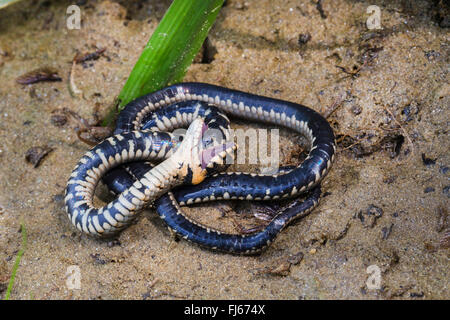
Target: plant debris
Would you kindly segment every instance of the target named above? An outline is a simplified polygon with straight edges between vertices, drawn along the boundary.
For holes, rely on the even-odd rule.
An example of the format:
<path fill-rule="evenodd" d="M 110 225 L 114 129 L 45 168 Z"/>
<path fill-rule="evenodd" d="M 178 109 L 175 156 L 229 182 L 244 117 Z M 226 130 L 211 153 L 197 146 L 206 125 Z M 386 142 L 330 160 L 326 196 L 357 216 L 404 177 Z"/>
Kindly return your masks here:
<path fill-rule="evenodd" d="M 97 144 L 113 133 L 113 129 L 109 127 L 98 126 L 100 120 L 97 113 L 97 109 L 100 107 L 96 103 L 95 108 L 93 115 L 94 119 L 90 121 L 84 118 L 77 113 L 67 108 L 57 109 L 52 111 L 53 115 L 52 114 L 51 120 L 52 124 L 56 126 L 61 126 L 65 124 L 69 119 L 73 120 L 76 124 L 75 131 L 79 139 L 85 143 L 92 146 Z"/>
<path fill-rule="evenodd" d="M 319 12 L 320 15 L 322 19 L 326 19 L 327 17 L 327 16 L 323 9 L 322 4 L 322 0 L 318 0 L 316 4 L 316 8 Z"/>
<path fill-rule="evenodd" d="M 437 208 L 438 220 L 438 224 L 436 230 L 437 232 L 441 232 L 442 231 L 447 227 L 448 223 L 447 221 L 448 217 L 448 212 L 447 207 L 443 206 L 445 205 L 440 204 Z"/>
<path fill-rule="evenodd" d="M 40 68 L 29 72 L 21 76 L 19 76 L 16 80 L 17 83 L 25 85 L 32 84 L 39 82 L 50 81 L 62 81 L 62 79 L 58 74 L 56 70 L 50 68 L 44 67 L 45 68 Z"/>
<path fill-rule="evenodd" d="M 106 50 L 106 48 L 101 48 L 103 49 L 99 49 L 94 52 L 82 54 L 77 53 L 73 59 L 76 64 L 84 63 L 84 62 L 92 60 L 96 60 L 99 59 Z"/>
<path fill-rule="evenodd" d="M 96 254 L 90 254 L 90 257 L 95 260 L 93 261 L 97 264 L 103 265 L 108 263 L 110 261 L 106 261 L 106 260 L 100 257 L 102 256 L 98 253 L 94 253 Z"/>
<path fill-rule="evenodd" d="M 365 210 L 366 211 L 361 210 L 354 216 L 356 217 L 360 220 L 364 227 L 373 228 L 375 225 L 378 218 L 382 217 L 383 213 L 382 209 L 372 204 Z"/>
<path fill-rule="evenodd" d="M 392 222 L 389 227 L 383 227 L 382 230 L 382 239 L 385 240 L 388 238 L 392 231 L 394 225 Z"/>
<path fill-rule="evenodd" d="M 92 146 L 96 145 L 107 137 L 111 135 L 113 131 L 110 127 L 92 126 L 88 128 L 83 128 L 77 131 L 77 135 L 80 140 L 85 143 Z M 85 134 L 84 136 L 81 134 Z"/>
<path fill-rule="evenodd" d="M 348 94 L 347 92 L 343 92 L 345 93 L 341 93 L 335 100 L 329 108 L 329 109 L 324 112 L 322 112 L 323 115 L 326 119 L 330 117 L 342 104 L 346 98 Z"/>
<path fill-rule="evenodd" d="M 287 261 L 293 265 L 297 265 L 298 264 L 303 260 L 304 254 L 302 252 L 298 252 L 298 253 L 290 255 L 287 260 Z"/>
<path fill-rule="evenodd" d="M 359 74 L 361 70 L 362 70 L 373 62 L 378 56 L 378 52 L 382 51 L 385 48 L 381 47 L 369 47 L 362 53 L 360 58 L 361 62 L 360 66 L 355 65 L 350 69 L 347 68 L 339 65 L 335 65 L 335 67 L 339 69 L 347 75 L 342 78 L 343 79 L 350 77 L 354 78 L 358 77 Z"/>
<path fill-rule="evenodd" d="M 63 126 L 67 123 L 68 119 L 67 120 L 67 115 L 62 112 L 60 111 L 62 110 L 55 110 L 51 112 L 53 113 L 52 114 L 50 118 L 50 121 L 54 126 L 59 127 Z"/>
<path fill-rule="evenodd" d="M 386 135 L 382 137 L 378 137 L 376 142 L 373 143 L 368 146 L 362 143 L 363 141 L 372 139 L 376 135 L 363 133 L 354 137 L 347 135 L 337 135 L 337 143 L 341 148 L 341 152 L 349 149 L 353 152 L 356 157 L 361 157 L 368 156 L 376 152 L 383 150 L 387 151 L 392 159 L 400 155 L 401 150 L 405 140 L 405 137 L 401 134 L 395 132 L 391 132 Z"/>
<path fill-rule="evenodd" d="M 193 63 L 208 64 L 215 60 L 215 56 L 218 52 L 216 48 L 212 43 L 210 39 L 207 37 L 204 42 L 200 50 L 196 56 L 195 57 Z"/>
<path fill-rule="evenodd" d="M 290 263 L 287 261 L 282 261 L 282 262 L 277 265 L 277 266 L 267 268 L 262 272 L 264 273 L 277 276 L 285 276 L 289 275 L 290 271 L 291 263 Z"/>
<path fill-rule="evenodd" d="M 288 276 L 290 272 L 291 263 L 286 260 L 281 259 L 283 260 L 279 260 L 276 264 L 272 266 L 268 266 L 254 270 L 254 274 L 259 275 L 265 275 L 280 276 L 285 277 L 283 276 Z"/>
<path fill-rule="evenodd" d="M 37 146 L 39 147 L 33 147 L 29 149 L 28 150 L 25 155 L 25 157 L 26 161 L 34 165 L 34 168 L 38 167 L 44 157 L 48 155 L 53 149 L 54 148 L 47 147 L 43 147 Z"/>
<path fill-rule="evenodd" d="M 449 228 L 445 230 L 444 234 L 440 240 L 440 244 L 439 242 L 440 248 L 450 248 L 450 228 Z"/>
<path fill-rule="evenodd" d="M 265 274 L 275 276 L 280 276 L 284 277 L 290 275 L 290 269 L 292 265 L 298 265 L 303 259 L 304 255 L 301 251 L 294 254 L 291 254 L 287 257 L 279 258 L 272 266 L 267 266 L 253 270 L 254 274 L 259 275 L 263 275 Z"/>

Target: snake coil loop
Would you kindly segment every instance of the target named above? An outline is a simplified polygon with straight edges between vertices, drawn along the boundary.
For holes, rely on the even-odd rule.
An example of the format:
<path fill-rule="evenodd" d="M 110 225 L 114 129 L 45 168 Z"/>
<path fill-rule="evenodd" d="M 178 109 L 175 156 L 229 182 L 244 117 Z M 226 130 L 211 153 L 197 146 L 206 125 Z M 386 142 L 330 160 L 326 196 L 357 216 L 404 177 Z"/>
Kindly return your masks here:
<path fill-rule="evenodd" d="M 115 137 L 123 137 L 123 143 L 136 138 L 126 135 L 147 130 L 155 134 L 161 147 L 153 159 L 171 158 L 174 146 L 171 135 L 164 132 L 185 127 L 203 117 L 210 128 L 216 128 L 229 141 L 229 120 L 225 114 L 269 124 L 280 125 L 293 130 L 305 136 L 311 145 L 307 158 L 295 168 L 272 175 L 236 172 L 217 173 L 208 177 L 201 183 L 194 185 L 181 185 L 168 192 L 174 185 L 172 184 L 157 196 L 154 204 L 157 212 L 173 232 L 188 240 L 210 249 L 241 254 L 251 254 L 258 253 L 268 246 L 291 221 L 307 214 L 317 205 L 320 197 L 320 182 L 329 171 L 335 156 L 336 146 L 333 131 L 327 121 L 319 114 L 311 109 L 301 105 L 281 100 L 251 94 L 203 83 L 180 83 L 141 97 L 128 104 L 120 114 L 116 124 Z M 309 194 L 305 201 L 291 205 L 275 217 L 264 230 L 248 235 L 227 234 L 201 225 L 189 219 L 182 213 L 180 206 L 209 201 L 225 199 L 254 200 L 273 200 L 298 196 L 305 193 Z M 116 167 L 105 174 L 96 172 L 98 161 L 89 168 L 97 178 L 103 175 L 103 181 L 113 193 L 120 194 L 119 198 L 144 177 L 155 168 L 143 161 L 130 163 Z M 79 218 L 69 215 L 78 228 L 91 233 L 98 223 L 94 220 L 90 227 L 85 227 L 86 216 Z M 105 157 L 117 157 L 118 149 L 99 149 L 105 152 Z M 66 199 L 77 193 L 73 188 L 68 189 Z M 85 184 L 90 175 L 78 179 Z M 128 157 L 127 161 L 143 160 Z M 168 178 L 160 172 L 162 181 Z M 222 158 L 231 152 L 221 153 Z M 118 218 L 119 228 L 123 222 Z M 107 216 L 103 221 L 109 221 Z"/>

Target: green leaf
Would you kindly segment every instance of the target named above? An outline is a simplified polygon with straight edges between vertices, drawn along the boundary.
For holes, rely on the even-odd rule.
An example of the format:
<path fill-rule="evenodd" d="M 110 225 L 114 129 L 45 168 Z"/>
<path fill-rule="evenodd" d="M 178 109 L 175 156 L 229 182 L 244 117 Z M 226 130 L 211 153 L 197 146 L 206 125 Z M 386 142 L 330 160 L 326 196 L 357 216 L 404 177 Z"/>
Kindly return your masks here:
<path fill-rule="evenodd" d="M 174 0 L 148 42 L 118 97 L 118 106 L 119 112 L 129 102 L 141 96 L 182 80 L 186 72 L 202 45 L 223 4 L 224 0 Z M 112 118 L 110 114 L 104 122 L 110 122 Z"/>

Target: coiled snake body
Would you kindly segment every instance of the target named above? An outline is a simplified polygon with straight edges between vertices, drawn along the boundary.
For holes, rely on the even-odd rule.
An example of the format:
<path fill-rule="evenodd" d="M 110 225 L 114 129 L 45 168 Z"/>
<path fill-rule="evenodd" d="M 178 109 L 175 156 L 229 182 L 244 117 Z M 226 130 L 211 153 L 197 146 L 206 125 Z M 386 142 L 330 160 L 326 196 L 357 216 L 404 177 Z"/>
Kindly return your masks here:
<path fill-rule="evenodd" d="M 336 147 L 333 131 L 327 121 L 319 114 L 313 110 L 301 105 L 281 100 L 264 97 L 203 83 L 181 83 L 144 96 L 128 104 L 119 116 L 115 133 L 119 134 L 134 130 L 148 129 L 166 131 L 185 126 L 202 114 L 207 112 L 208 105 L 214 106 L 226 113 L 237 117 L 286 127 L 306 136 L 311 146 L 307 158 L 298 166 L 290 171 L 272 175 L 263 175 L 251 173 L 219 173 L 206 179 L 201 184 L 190 186 L 182 186 L 160 197 L 155 203 L 158 214 L 162 217 L 171 230 L 185 239 L 209 248 L 228 252 L 248 254 L 256 253 L 266 248 L 289 222 L 310 212 L 318 203 L 320 196 L 320 181 L 328 172 L 334 159 Z M 225 199 L 256 200 L 273 200 L 296 196 L 309 191 L 310 195 L 304 202 L 290 206 L 274 218 L 264 230 L 248 235 L 238 235 L 226 234 L 198 224 L 184 216 L 179 206 L 188 204 Z M 104 180 L 110 189 L 119 194 L 150 168 L 142 163 L 135 163 L 126 167 L 118 168 L 108 173 Z M 218 128 L 225 128 L 221 123 Z"/>

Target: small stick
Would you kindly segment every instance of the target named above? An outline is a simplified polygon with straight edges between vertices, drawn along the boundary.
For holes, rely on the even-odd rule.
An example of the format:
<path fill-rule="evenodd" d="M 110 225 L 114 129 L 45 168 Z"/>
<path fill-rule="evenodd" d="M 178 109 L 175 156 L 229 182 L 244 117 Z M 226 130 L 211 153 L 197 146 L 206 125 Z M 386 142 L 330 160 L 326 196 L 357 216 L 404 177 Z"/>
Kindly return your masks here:
<path fill-rule="evenodd" d="M 81 90 L 79 90 L 75 84 L 74 77 L 74 70 L 76 63 L 75 58 L 72 63 L 72 67 L 69 76 L 69 92 L 70 92 L 72 96 L 77 95 L 79 95 L 83 93 Z"/>
<path fill-rule="evenodd" d="M 347 93 L 341 93 L 338 98 L 335 99 L 335 100 L 328 110 L 323 113 L 323 116 L 327 119 L 341 106 L 347 95 Z"/>

